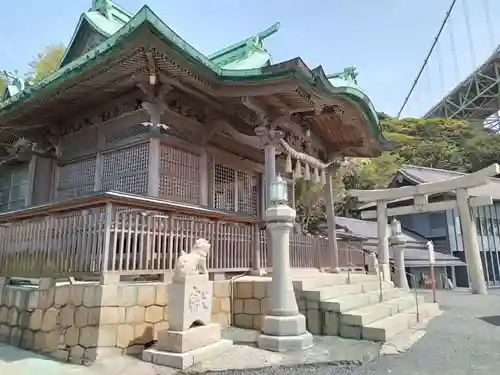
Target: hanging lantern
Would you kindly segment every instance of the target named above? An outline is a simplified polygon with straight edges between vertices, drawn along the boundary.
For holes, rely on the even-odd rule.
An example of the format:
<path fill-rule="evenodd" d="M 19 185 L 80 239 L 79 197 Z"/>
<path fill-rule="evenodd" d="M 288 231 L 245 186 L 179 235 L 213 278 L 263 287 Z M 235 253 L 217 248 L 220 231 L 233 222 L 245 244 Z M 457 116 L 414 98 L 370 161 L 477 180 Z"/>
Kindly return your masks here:
<path fill-rule="evenodd" d="M 305 163 L 304 179 L 306 180 L 310 180 L 311 178 L 310 167 L 308 163 Z"/>
<path fill-rule="evenodd" d="M 287 154 L 287 156 L 285 164 L 285 173 L 292 173 L 293 171 L 292 162 L 290 154 Z"/>
<path fill-rule="evenodd" d="M 270 189 L 270 201 L 272 205 L 282 205 L 287 203 L 288 199 L 288 193 L 287 184 L 285 180 L 284 180 L 278 175 L 275 180 L 271 182 Z"/>

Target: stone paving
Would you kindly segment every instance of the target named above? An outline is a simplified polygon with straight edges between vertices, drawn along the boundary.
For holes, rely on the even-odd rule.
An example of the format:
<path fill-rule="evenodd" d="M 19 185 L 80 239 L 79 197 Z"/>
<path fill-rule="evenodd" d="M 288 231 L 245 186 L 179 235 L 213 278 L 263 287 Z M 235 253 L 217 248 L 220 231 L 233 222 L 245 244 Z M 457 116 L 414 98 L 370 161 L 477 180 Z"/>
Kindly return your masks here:
<path fill-rule="evenodd" d="M 389 373 L 411 375 L 441 375 L 445 374 L 462 375 L 470 374 L 489 375 L 498 374 L 500 364 L 500 291 L 491 291 L 489 296 L 471 295 L 467 291 L 439 292 L 438 301 L 444 311 L 442 315 L 432 320 L 427 328 L 427 333 L 404 354 L 386 355 L 371 363 L 364 366 L 333 366 L 328 363 L 317 365 L 296 365 L 288 358 L 284 357 L 267 364 L 279 364 L 273 367 L 250 370 L 226 371 L 217 371 L 216 366 L 212 366 L 210 373 L 215 375 L 244 374 L 254 375 L 288 374 L 311 374 L 380 375 Z M 59 363 L 42 356 L 16 348 L 0 345 L 0 374 L 15 373 L 19 375 L 31 374 L 35 371 L 40 374 L 101 375 L 135 374 L 148 375 L 171 375 L 173 371 L 142 362 L 130 357 L 110 358 L 90 367 L 78 366 Z M 321 352 L 337 353 L 337 359 L 348 353 L 354 358 L 368 349 L 373 350 L 370 346 L 350 346 L 348 342 L 342 342 L 335 338 L 327 338 L 320 344 Z M 246 362 L 253 360 L 248 355 L 253 348 L 242 348 L 244 352 L 237 354 L 240 358 L 244 357 Z M 192 370 L 203 371 L 203 367 Z"/>

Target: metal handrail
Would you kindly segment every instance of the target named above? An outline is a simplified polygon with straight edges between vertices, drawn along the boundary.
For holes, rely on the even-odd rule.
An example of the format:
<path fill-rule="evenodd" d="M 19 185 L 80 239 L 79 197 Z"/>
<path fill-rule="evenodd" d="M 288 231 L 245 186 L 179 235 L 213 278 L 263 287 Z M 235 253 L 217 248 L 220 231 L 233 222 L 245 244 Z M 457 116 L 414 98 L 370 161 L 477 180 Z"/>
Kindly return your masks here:
<path fill-rule="evenodd" d="M 416 316 L 417 322 L 420 322 L 420 313 L 418 297 L 418 287 L 416 279 L 416 276 L 403 270 L 402 270 L 405 274 L 410 276 L 412 278 L 414 287 L 413 289 L 414 291 L 416 307 Z M 348 244 L 347 243 L 348 253 L 348 283 L 351 284 L 351 279 L 350 275 L 351 271 L 351 266 L 356 266 L 350 262 L 351 257 L 350 254 L 351 250 L 357 251 L 365 254 L 364 250 L 359 250 Z M 382 303 L 383 301 L 383 282 L 381 269 L 379 264 L 378 276 L 379 284 L 379 302 Z M 394 266 L 395 270 L 401 271 L 400 268 Z"/>

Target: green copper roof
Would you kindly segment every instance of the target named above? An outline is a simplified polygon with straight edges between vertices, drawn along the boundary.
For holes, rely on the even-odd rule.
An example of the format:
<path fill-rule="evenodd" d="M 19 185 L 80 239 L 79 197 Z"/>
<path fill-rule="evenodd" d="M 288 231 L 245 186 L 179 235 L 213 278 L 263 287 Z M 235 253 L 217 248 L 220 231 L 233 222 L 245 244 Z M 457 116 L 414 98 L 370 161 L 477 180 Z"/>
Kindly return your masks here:
<path fill-rule="evenodd" d="M 145 6 L 122 27 L 95 48 L 65 65 L 41 81 L 27 88 L 0 104 L 0 112 L 16 106 L 37 96 L 40 91 L 47 89 L 54 88 L 69 78 L 82 73 L 109 56 L 118 48 L 123 48 L 124 44 L 135 38 L 136 32 L 143 24 L 148 24 L 152 32 L 175 50 L 191 63 L 208 72 L 215 79 L 221 82 L 237 82 L 256 83 L 283 77 L 295 77 L 303 87 L 310 87 L 314 92 L 327 100 L 334 95 L 338 95 L 358 104 L 361 108 L 370 125 L 371 132 L 381 145 L 384 141 L 381 132 L 378 121 L 377 113 L 367 95 L 355 84 L 341 74 L 332 76 L 330 81 L 321 66 L 310 70 L 300 58 L 295 59 L 275 65 L 270 65 L 265 61 L 267 52 L 262 45 L 262 40 L 276 32 L 278 28 L 278 24 L 252 38 L 246 40 L 225 49 L 209 57 L 204 56 L 185 41 L 164 23 L 148 6 Z M 110 1 L 105 1 L 105 5 L 109 8 Z M 103 3 L 94 0 L 93 5 Z M 110 10 L 106 8 L 105 14 L 109 14 Z"/>
<path fill-rule="evenodd" d="M 279 29 L 280 24 L 276 23 L 267 29 L 252 37 L 246 39 L 223 49 L 207 57 L 214 63 L 225 69 L 232 70 L 241 70 L 259 68 L 271 64 L 271 55 L 265 48 L 263 43 L 265 39 L 276 33 Z"/>
<path fill-rule="evenodd" d="M 80 31 L 86 27 L 90 27 L 95 32 L 99 34 L 104 38 L 107 38 L 114 34 L 122 27 L 128 23 L 132 19 L 133 15 L 129 12 L 109 0 L 93 0 L 91 9 L 81 15 L 70 42 L 66 51 L 61 60 L 59 67 L 63 66 L 70 62 L 73 58 L 79 56 L 73 56 L 72 51 L 75 46 L 80 42 L 79 37 Z"/>

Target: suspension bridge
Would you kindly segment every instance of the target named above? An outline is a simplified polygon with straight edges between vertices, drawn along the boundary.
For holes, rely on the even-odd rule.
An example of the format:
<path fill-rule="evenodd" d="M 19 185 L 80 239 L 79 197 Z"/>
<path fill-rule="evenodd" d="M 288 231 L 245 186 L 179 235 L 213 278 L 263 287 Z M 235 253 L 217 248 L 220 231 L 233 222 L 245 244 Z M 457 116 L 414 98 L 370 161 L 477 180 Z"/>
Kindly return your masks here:
<path fill-rule="evenodd" d="M 496 21 L 500 13 L 500 0 L 452 0 L 445 13 L 441 25 L 437 25 L 437 32 L 418 72 L 400 108 L 398 116 L 407 117 L 441 117 L 466 120 L 480 124 L 494 132 L 500 132 L 500 26 Z"/>

